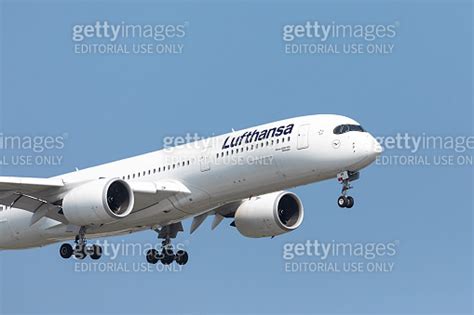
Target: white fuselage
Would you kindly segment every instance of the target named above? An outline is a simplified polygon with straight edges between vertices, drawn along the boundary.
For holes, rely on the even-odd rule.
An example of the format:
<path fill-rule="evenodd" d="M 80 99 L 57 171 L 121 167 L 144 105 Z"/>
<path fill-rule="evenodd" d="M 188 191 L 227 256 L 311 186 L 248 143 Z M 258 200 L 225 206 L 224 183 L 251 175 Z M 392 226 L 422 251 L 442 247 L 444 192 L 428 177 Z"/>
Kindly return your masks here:
<path fill-rule="evenodd" d="M 311 115 L 274 122 L 199 141 L 77 171 L 57 176 L 66 183 L 82 182 L 100 178 L 121 178 L 128 182 L 167 180 L 178 180 L 190 189 L 191 194 L 183 194 L 170 197 L 152 206 L 142 207 L 136 203 L 133 213 L 126 217 L 104 225 L 88 229 L 87 234 L 89 238 L 133 232 L 157 226 L 162 226 L 195 216 L 230 202 L 250 197 L 336 177 L 337 173 L 343 171 L 357 171 L 372 163 L 380 152 L 377 142 L 369 133 L 355 131 L 338 134 L 333 133 L 335 127 L 342 124 L 359 124 L 352 119 L 337 115 Z M 21 209 L 3 207 L 0 212 L 0 248 L 27 248 L 73 238 L 77 234 L 79 227 L 64 224 L 45 217 L 30 226 L 32 213 Z M 262 135 L 266 129 L 269 136 Z"/>

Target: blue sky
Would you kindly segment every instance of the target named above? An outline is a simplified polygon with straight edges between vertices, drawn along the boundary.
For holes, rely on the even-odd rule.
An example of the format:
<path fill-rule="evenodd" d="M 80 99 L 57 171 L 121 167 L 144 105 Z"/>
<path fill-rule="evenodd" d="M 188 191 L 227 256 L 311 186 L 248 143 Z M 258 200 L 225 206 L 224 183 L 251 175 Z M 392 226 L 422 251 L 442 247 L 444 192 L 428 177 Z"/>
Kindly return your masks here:
<path fill-rule="evenodd" d="M 0 130 L 4 135 L 41 136 L 63 136 L 66 142 L 64 148 L 39 154 L 26 151 L 1 153 L 8 158 L 20 155 L 61 155 L 60 165 L 1 166 L 1 175 L 47 177 L 161 148 L 163 137 L 196 133 L 205 136 L 295 116 L 318 113 L 338 113 L 357 119 L 375 136 L 390 136 L 400 133 L 449 137 L 472 136 L 472 5 L 470 1 L 358 1 L 315 2 L 305 1 L 232 1 L 226 2 L 122 1 L 115 3 L 104 1 L 1 1 L 0 61 Z M 74 272 L 74 260 L 64 261 L 58 257 L 58 244 L 39 249 L 0 252 L 0 314 L 100 313 L 392 313 L 472 313 L 472 287 L 472 164 L 456 164 L 448 166 L 373 165 L 364 171 L 353 192 L 357 204 L 351 211 L 339 209 L 335 203 L 341 187 L 333 180 L 292 189 L 302 198 L 306 211 L 304 224 L 295 232 L 272 239 L 245 239 L 226 223 L 211 232 L 208 221 L 194 235 L 189 235 L 190 220 L 184 222 L 186 231 L 176 240 L 187 244 L 191 259 L 181 272 Z M 73 53 L 72 26 L 106 20 L 112 23 L 151 24 L 187 24 L 183 54 L 117 55 L 77 54 Z M 288 24 L 300 24 L 308 21 L 347 24 L 397 24 L 396 37 L 375 42 L 395 44 L 394 52 L 384 55 L 362 54 L 287 55 L 283 51 L 282 26 Z M 398 242 L 396 255 L 389 260 L 396 265 L 391 272 L 379 273 L 284 272 L 283 246 L 287 243 L 303 243 L 307 240 L 374 243 Z M 432 160 L 438 156 L 472 157 L 472 149 L 463 153 L 429 148 L 414 154 Z M 155 232 L 149 231 L 108 240 L 112 242 L 145 243 L 155 241 Z M 385 156 L 409 155 L 408 149 L 386 150 Z M 143 257 L 126 257 L 123 263 L 143 262 Z M 340 44 L 352 41 L 340 38 Z"/>

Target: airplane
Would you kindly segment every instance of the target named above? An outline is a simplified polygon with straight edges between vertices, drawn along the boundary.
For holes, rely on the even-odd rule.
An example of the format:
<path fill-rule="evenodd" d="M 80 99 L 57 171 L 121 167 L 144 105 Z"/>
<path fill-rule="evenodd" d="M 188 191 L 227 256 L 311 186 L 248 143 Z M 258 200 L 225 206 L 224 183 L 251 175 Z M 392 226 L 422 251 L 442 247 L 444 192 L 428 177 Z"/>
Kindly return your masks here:
<path fill-rule="evenodd" d="M 58 242 L 64 242 L 59 249 L 60 256 L 66 259 L 71 257 L 99 259 L 103 252 L 101 246 L 87 244 L 87 239 L 125 234 L 151 229 L 157 232 L 162 245 L 146 251 L 146 261 L 151 264 L 161 263 L 167 265 L 175 262 L 180 265 L 186 264 L 189 258 L 188 253 L 181 249 L 175 252 L 171 242 L 183 228 L 182 221 L 192 217 L 191 234 L 195 231 L 208 216 L 213 216 L 212 229 L 216 228 L 224 218 L 232 219 L 231 225 L 243 236 L 253 238 L 272 237 L 293 231 L 301 225 L 304 215 L 303 203 L 297 195 L 287 189 L 324 180 L 336 178 L 343 187 L 336 203 L 342 208 L 352 208 L 355 199 L 348 195 L 351 183 L 359 178 L 359 171 L 374 162 L 383 150 L 375 138 L 351 118 L 332 114 L 319 114 L 298 117 L 265 124 L 205 139 L 48 178 L 10 177 L 0 175 L 0 250 L 39 247 Z"/>

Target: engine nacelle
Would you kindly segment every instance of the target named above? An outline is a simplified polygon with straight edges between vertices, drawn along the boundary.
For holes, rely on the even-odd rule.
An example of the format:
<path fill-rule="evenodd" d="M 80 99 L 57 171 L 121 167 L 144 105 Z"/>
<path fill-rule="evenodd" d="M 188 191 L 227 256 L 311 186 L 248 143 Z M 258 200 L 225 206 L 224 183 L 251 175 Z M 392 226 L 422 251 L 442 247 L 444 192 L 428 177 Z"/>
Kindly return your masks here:
<path fill-rule="evenodd" d="M 304 213 L 302 202 L 294 193 L 282 191 L 258 196 L 245 201 L 238 207 L 235 213 L 235 226 L 242 235 L 254 238 L 276 236 L 293 230 L 299 227 L 303 221 Z"/>
<path fill-rule="evenodd" d="M 123 218 L 130 214 L 134 205 L 134 195 L 130 186 L 124 181 L 120 179 L 101 179 L 86 183 L 73 189 L 64 196 L 62 206 L 64 215 L 70 223 L 82 226 L 93 224 L 102 224 L 111 222 L 118 219 Z"/>

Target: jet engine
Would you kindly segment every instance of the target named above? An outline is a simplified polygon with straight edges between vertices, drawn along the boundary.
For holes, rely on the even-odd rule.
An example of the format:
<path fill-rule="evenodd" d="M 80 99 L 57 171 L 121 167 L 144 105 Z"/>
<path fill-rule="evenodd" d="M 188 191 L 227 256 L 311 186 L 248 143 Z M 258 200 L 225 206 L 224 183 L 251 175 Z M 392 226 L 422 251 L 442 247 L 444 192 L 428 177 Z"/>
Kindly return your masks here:
<path fill-rule="evenodd" d="M 289 232 L 299 227 L 303 221 L 304 211 L 301 200 L 294 193 L 282 191 L 272 193 L 254 197 L 243 202 L 237 209 L 235 213 L 235 226 L 242 235 L 253 238 L 274 236 Z"/>
<path fill-rule="evenodd" d="M 73 224 L 83 226 L 94 224 L 102 224 L 111 222 L 115 220 L 123 218 L 130 214 L 134 205 L 134 195 L 130 186 L 124 180 L 113 178 L 115 179 L 101 179 L 86 183 L 73 189 L 64 196 L 62 206 L 63 212 L 68 221 Z"/>

